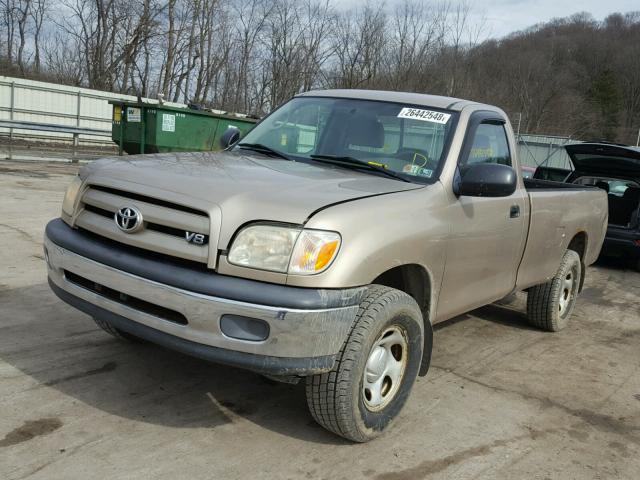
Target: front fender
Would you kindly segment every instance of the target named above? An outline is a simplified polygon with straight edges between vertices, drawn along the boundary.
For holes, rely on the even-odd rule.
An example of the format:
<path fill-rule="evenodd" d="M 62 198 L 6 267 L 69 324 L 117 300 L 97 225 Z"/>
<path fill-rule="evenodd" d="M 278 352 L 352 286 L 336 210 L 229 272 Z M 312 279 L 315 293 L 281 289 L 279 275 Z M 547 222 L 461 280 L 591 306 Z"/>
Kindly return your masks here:
<path fill-rule="evenodd" d="M 446 260 L 446 244 L 450 230 L 446 215 L 447 208 L 442 186 L 437 183 L 422 189 L 363 199 L 333 206 L 319 212 L 307 222 L 306 227 L 338 231 L 342 236 L 341 248 L 331 267 L 321 274 L 308 276 L 288 275 L 286 284 L 304 287 L 321 288 L 341 288 L 368 285 L 381 274 L 400 265 L 414 264 L 423 267 L 428 273 L 431 286 L 430 314 L 435 305 Z"/>

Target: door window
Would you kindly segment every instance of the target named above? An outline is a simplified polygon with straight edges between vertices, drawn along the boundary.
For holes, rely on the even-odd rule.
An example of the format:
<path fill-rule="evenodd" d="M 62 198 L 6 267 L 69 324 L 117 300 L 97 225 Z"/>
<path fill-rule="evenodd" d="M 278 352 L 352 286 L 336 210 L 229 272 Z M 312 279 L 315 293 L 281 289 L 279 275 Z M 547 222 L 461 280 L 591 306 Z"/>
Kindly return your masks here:
<path fill-rule="evenodd" d="M 477 128 L 474 134 L 473 142 L 467 158 L 463 161 L 462 166 L 468 166 L 483 163 L 500 164 L 510 166 L 512 165 L 508 144 L 506 132 L 503 124 L 485 123 L 481 123 Z"/>

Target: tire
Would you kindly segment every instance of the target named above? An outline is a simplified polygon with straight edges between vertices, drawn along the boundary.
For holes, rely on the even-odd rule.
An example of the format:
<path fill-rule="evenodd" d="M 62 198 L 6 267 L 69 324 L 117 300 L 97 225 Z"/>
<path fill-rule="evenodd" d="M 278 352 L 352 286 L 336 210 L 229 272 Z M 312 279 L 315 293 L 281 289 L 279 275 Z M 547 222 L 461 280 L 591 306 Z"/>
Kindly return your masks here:
<path fill-rule="evenodd" d="M 527 314 L 531 324 L 543 330 L 556 332 L 565 328 L 573 311 L 581 282 L 582 270 L 580 256 L 574 250 L 566 250 L 557 273 L 550 281 L 530 288 L 527 297 Z"/>
<path fill-rule="evenodd" d="M 420 368 L 423 352 L 423 335 L 424 327 L 422 313 L 413 298 L 403 292 L 385 286 L 371 285 L 362 301 L 351 330 L 339 353 L 334 367 L 330 372 L 306 377 L 306 395 L 309 409 L 316 422 L 333 433 L 355 442 L 366 442 L 380 435 L 400 412 L 408 397 Z"/>
<path fill-rule="evenodd" d="M 135 336 L 123 331 L 116 328 L 112 326 L 109 322 L 93 317 L 93 319 L 98 326 L 103 330 L 119 340 L 131 343 L 142 343 L 141 339 Z"/>

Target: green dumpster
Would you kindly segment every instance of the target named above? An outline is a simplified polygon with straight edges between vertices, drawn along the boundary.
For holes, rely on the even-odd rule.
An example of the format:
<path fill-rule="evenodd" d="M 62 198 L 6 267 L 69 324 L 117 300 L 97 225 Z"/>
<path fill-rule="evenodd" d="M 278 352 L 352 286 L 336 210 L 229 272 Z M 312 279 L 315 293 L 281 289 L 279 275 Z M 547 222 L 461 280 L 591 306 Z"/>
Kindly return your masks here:
<path fill-rule="evenodd" d="M 124 151 L 130 154 L 184 151 L 211 151 L 220 149 L 219 140 L 223 133 L 230 127 L 237 127 L 243 136 L 255 125 L 256 119 L 217 114 L 201 110 L 173 107 L 164 105 L 134 102 L 110 101 L 113 106 L 112 127 L 112 140 L 119 145 L 120 155 Z"/>

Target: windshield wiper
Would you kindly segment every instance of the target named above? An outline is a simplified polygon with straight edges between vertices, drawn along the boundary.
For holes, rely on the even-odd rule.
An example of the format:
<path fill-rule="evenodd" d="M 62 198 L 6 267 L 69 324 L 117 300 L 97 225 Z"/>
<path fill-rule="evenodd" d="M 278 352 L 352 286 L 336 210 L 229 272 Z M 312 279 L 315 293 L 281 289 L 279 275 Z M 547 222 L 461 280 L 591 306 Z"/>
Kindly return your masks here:
<path fill-rule="evenodd" d="M 411 183 L 409 180 L 394 172 L 389 170 L 382 166 L 360 160 L 354 157 L 347 156 L 327 155 L 319 155 L 313 154 L 309 157 L 316 161 L 349 168 L 355 168 L 368 170 L 377 172 L 400 181 Z"/>
<path fill-rule="evenodd" d="M 291 160 L 288 156 L 274 149 L 263 144 L 257 143 L 239 143 L 238 146 L 241 150 L 242 149 L 250 150 L 270 156 L 284 159 Z"/>

